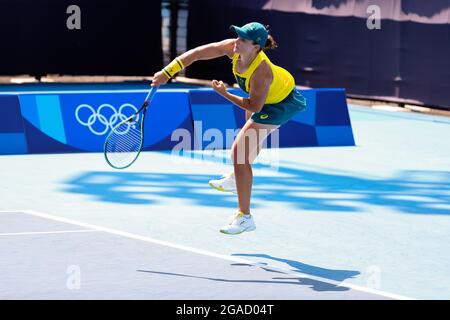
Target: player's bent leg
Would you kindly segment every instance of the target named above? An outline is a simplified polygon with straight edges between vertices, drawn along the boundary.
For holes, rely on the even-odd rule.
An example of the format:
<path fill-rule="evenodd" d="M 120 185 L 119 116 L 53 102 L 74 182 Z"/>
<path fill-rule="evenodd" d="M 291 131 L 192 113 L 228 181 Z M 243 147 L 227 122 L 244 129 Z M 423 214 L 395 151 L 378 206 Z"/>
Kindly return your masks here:
<path fill-rule="evenodd" d="M 257 148 L 254 148 L 250 154 L 249 162 L 253 163 L 260 151 L 265 140 L 269 134 L 279 127 L 276 125 L 262 125 L 252 122 L 254 121 L 250 120 L 248 125 L 244 126 L 244 128 L 239 132 L 243 132 L 249 127 L 250 123 L 254 123 L 255 133 L 255 139 L 257 139 Z M 213 179 L 209 181 L 209 185 L 213 188 L 219 191 L 224 192 L 228 192 L 237 193 L 235 176 L 234 171 L 223 175 L 218 179 Z M 235 149 L 235 142 L 232 148 L 232 159 L 234 158 L 233 154 Z M 239 135 L 238 134 L 235 141 L 239 139 Z M 250 136 L 250 130 L 246 133 Z"/>
<path fill-rule="evenodd" d="M 223 233 L 232 234 L 239 234 L 246 231 L 254 231 L 256 228 L 252 215 L 250 213 L 250 203 L 253 175 L 251 165 L 257 156 L 261 149 L 262 144 L 266 138 L 277 126 L 262 124 L 249 120 L 240 131 L 233 144 L 231 153 L 234 167 L 234 174 L 238 196 L 239 211 L 228 224 L 219 230 Z"/>

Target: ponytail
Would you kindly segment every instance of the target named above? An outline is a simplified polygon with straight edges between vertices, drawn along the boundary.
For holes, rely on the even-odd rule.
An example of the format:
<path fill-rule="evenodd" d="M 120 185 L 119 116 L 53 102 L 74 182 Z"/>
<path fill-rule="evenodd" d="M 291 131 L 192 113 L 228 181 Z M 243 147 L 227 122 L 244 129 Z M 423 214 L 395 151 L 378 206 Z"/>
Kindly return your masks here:
<path fill-rule="evenodd" d="M 269 34 L 265 45 L 263 49 L 262 49 L 263 51 L 269 49 L 274 49 L 278 47 L 278 45 L 272 36 Z"/>
<path fill-rule="evenodd" d="M 268 37 L 265 45 L 264 48 L 261 48 L 262 51 L 269 49 L 274 49 L 278 47 L 278 45 L 271 34 L 269 34 L 268 33 Z M 268 32 L 269 33 L 270 33 L 270 27 L 271 26 L 267 25 L 265 27 Z"/>

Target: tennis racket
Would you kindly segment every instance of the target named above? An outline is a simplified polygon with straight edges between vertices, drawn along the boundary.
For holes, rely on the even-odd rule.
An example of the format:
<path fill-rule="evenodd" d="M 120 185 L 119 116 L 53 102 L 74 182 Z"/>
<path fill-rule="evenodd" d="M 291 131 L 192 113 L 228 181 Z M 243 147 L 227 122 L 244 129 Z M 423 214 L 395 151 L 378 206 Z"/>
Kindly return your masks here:
<path fill-rule="evenodd" d="M 138 157 L 142 149 L 144 141 L 144 129 L 145 117 L 148 107 L 157 91 L 157 87 L 152 87 L 139 110 L 132 115 L 115 126 L 106 138 L 104 146 L 104 155 L 107 162 L 110 166 L 116 169 L 124 169 L 132 165 Z"/>

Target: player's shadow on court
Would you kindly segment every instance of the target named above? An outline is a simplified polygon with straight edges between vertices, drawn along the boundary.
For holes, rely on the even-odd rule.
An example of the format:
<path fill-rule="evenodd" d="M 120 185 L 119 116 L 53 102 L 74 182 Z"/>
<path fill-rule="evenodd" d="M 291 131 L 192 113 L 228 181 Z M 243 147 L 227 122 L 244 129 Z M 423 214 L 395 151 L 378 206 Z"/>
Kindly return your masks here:
<path fill-rule="evenodd" d="M 367 204 L 393 209 L 399 212 L 414 214 L 450 215 L 450 172 L 440 171 L 402 171 L 396 177 L 376 179 L 323 172 L 280 166 L 277 173 L 270 176 L 255 174 L 252 195 L 252 208 L 264 207 L 267 202 L 287 204 L 299 210 L 311 212 L 317 211 L 344 212 L 363 212 Z M 170 205 L 174 199 L 180 199 L 192 205 L 233 208 L 236 208 L 237 198 L 235 194 L 215 191 L 208 184 L 208 180 L 215 177 L 201 174 L 164 173 L 107 172 L 86 172 L 79 176 L 64 182 L 65 186 L 62 191 L 93 196 L 99 201 L 140 205 Z M 255 165 L 255 169 L 264 168 L 264 165 Z"/>
<path fill-rule="evenodd" d="M 188 278 L 192 278 L 196 279 L 230 283 L 247 283 L 263 284 L 286 285 L 296 285 L 307 286 L 311 289 L 315 291 L 323 292 L 332 291 L 346 291 L 351 290 L 347 287 L 343 286 L 326 282 L 325 280 L 323 281 L 302 277 L 299 275 L 298 277 L 294 277 L 290 274 L 288 277 L 284 277 L 280 276 L 271 278 L 273 280 L 239 279 L 231 279 L 201 276 L 197 276 L 193 275 L 169 272 L 156 271 L 152 270 L 137 270 L 138 272 L 142 272 L 147 273 L 156 274 L 164 276 L 168 276 Z M 255 267 L 252 265 L 246 265 L 250 267 Z M 266 271 L 270 271 L 269 270 L 262 268 Z M 275 272 L 274 270 L 269 272 Z"/>
<path fill-rule="evenodd" d="M 237 253 L 231 255 L 242 257 L 260 258 L 268 260 L 280 262 L 289 266 L 288 268 L 282 268 L 290 271 L 331 280 L 338 282 L 341 282 L 347 279 L 350 279 L 360 275 L 360 271 L 348 270 L 340 270 L 328 269 L 307 264 L 297 261 L 293 260 L 274 257 L 267 254 L 251 254 Z M 264 265 L 270 265 L 265 262 L 261 262 L 257 264 L 264 269 Z M 272 269 L 267 269 L 266 271 L 277 272 Z"/>
<path fill-rule="evenodd" d="M 332 291 L 347 291 L 351 289 L 340 284 L 342 281 L 353 278 L 361 274 L 359 271 L 349 270 L 340 270 L 328 269 L 307 264 L 294 260 L 278 258 L 265 254 L 251 254 L 237 253 L 232 256 L 259 258 L 273 261 L 282 262 L 290 267 L 282 269 L 270 266 L 270 263 L 260 262 L 251 264 L 241 263 L 234 263 L 230 266 L 238 267 L 255 268 L 259 268 L 271 273 L 276 273 L 280 276 L 270 278 L 273 280 L 265 280 L 229 279 L 208 277 L 166 272 L 146 270 L 137 270 L 140 272 L 144 272 L 161 275 L 192 278 L 223 282 L 242 283 L 276 284 L 293 285 L 302 285 L 310 287 L 312 290 L 321 292 Z M 308 276 L 316 277 L 316 279 L 306 277 Z M 295 273 L 300 273 L 296 277 Z"/>

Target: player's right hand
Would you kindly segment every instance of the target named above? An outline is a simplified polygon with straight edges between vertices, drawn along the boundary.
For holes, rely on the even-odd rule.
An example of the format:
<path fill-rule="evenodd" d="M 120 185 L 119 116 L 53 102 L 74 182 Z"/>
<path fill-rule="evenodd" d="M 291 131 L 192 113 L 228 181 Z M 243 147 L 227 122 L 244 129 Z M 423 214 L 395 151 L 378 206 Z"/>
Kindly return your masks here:
<path fill-rule="evenodd" d="M 152 87 L 159 87 L 159 86 L 167 83 L 169 79 L 167 77 L 162 71 L 159 71 L 154 74 L 152 83 L 151 84 Z"/>

